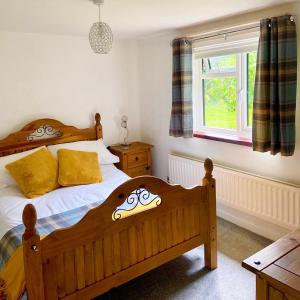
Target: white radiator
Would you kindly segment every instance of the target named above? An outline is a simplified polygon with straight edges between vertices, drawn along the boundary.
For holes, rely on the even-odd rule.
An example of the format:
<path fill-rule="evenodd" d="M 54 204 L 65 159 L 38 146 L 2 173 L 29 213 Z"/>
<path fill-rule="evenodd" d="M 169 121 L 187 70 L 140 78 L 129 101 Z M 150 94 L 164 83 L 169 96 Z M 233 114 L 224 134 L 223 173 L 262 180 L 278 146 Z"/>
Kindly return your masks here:
<path fill-rule="evenodd" d="M 217 185 L 217 199 L 218 215 L 230 221 L 266 237 L 274 240 L 292 230 L 300 227 L 300 187 L 257 176 L 236 170 L 217 165 L 214 169 L 213 174 L 216 179 Z M 186 187 L 190 187 L 199 184 L 204 174 L 203 161 L 169 154 L 169 181 L 173 184 L 177 183 Z"/>

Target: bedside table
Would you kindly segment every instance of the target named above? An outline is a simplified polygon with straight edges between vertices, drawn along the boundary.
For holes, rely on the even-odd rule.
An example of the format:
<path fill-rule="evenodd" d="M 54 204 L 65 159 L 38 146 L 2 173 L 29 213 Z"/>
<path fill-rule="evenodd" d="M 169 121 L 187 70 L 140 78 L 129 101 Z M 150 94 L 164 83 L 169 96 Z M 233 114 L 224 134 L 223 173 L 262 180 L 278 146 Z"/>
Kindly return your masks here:
<path fill-rule="evenodd" d="M 109 149 L 113 154 L 118 156 L 120 160 L 120 163 L 116 164 L 117 167 L 131 177 L 135 177 L 145 175 L 151 175 L 152 173 L 151 149 L 153 147 L 152 145 L 140 142 L 134 142 L 130 144 L 128 150 L 120 145 L 109 146 Z"/>

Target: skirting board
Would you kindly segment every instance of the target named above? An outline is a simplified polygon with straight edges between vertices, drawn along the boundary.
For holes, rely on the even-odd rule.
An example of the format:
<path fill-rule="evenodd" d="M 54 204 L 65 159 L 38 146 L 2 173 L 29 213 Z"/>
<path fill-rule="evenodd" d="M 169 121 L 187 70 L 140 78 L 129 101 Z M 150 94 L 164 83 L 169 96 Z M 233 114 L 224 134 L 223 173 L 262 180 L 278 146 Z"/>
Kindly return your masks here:
<path fill-rule="evenodd" d="M 274 241 L 280 238 L 290 232 L 290 229 L 275 224 L 264 220 L 253 215 L 248 214 L 239 210 L 227 206 L 219 202 L 217 206 L 217 213 L 218 217 L 222 218 L 239 226 L 257 234 L 264 237 Z"/>

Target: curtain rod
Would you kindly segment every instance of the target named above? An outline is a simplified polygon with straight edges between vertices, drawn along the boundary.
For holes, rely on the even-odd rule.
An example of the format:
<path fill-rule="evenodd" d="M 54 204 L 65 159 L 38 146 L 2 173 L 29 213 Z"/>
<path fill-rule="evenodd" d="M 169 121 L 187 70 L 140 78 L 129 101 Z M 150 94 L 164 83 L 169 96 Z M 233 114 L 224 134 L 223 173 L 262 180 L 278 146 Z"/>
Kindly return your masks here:
<path fill-rule="evenodd" d="M 208 35 L 202 34 L 194 37 L 188 38 L 186 38 L 192 42 L 193 42 L 205 39 L 217 37 L 222 36 L 226 37 L 226 35 L 239 32 L 245 31 L 253 29 L 260 28 L 260 22 L 256 22 L 258 23 L 254 23 L 253 25 L 238 29 L 232 30 L 227 29 L 227 32 L 226 29 L 222 32 L 210 34 Z M 291 17 L 290 15 L 290 21 L 293 22 L 294 22 L 296 18 L 293 14 Z M 242 25 L 238 27 L 242 27 L 244 25 Z M 271 24 L 268 25 L 271 26 Z"/>
<path fill-rule="evenodd" d="M 226 31 L 209 35 L 205 36 L 200 36 L 188 39 L 192 42 L 205 39 L 212 38 L 220 36 L 222 36 L 226 37 L 227 34 L 230 34 L 245 31 L 257 28 L 260 28 L 260 24 L 259 23 L 256 25 L 247 27 L 240 29 Z"/>

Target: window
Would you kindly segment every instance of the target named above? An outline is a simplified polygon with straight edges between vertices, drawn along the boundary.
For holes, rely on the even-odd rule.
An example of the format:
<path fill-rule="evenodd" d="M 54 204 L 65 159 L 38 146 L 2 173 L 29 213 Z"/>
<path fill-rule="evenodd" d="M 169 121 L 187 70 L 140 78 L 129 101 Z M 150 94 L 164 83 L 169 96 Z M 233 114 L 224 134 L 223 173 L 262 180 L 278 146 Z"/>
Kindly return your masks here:
<path fill-rule="evenodd" d="M 201 53 L 194 50 L 194 112 L 195 126 L 194 130 L 196 133 L 200 131 L 206 135 L 213 135 L 249 139 L 251 138 L 252 114 L 254 87 L 256 64 L 256 47 L 252 46 L 239 51 L 227 49 L 223 51 Z"/>

